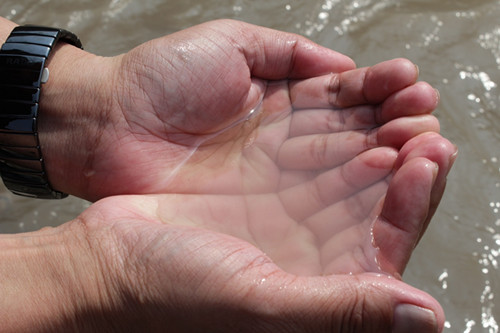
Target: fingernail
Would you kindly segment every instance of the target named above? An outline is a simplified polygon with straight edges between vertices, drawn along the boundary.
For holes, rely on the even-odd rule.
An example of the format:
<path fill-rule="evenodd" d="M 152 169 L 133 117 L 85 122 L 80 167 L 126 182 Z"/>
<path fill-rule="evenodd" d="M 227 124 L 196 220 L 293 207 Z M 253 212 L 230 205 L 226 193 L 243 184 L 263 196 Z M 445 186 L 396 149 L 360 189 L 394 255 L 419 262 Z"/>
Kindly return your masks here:
<path fill-rule="evenodd" d="M 459 147 L 455 146 L 455 151 L 449 157 L 449 164 L 448 169 L 446 175 L 448 175 L 452 168 L 457 158 L 458 154 L 458 148 Z"/>
<path fill-rule="evenodd" d="M 433 175 L 432 183 L 434 184 L 436 180 L 439 173 L 439 164 L 436 162 L 434 162 L 434 166 Z"/>
<path fill-rule="evenodd" d="M 458 155 L 458 148 L 455 144 L 454 146 L 455 150 L 453 154 L 451 154 L 450 158 L 450 162 L 452 166 L 455 161 Z"/>
<path fill-rule="evenodd" d="M 401 304 L 396 307 L 394 314 L 392 333 L 399 333 L 414 332 L 425 333 L 437 333 L 438 331 L 437 319 L 433 311 L 418 306 L 407 304 Z"/>
<path fill-rule="evenodd" d="M 440 93 L 440 92 L 437 88 L 434 88 L 434 89 L 436 93 L 437 102 L 438 104 L 441 98 Z"/>

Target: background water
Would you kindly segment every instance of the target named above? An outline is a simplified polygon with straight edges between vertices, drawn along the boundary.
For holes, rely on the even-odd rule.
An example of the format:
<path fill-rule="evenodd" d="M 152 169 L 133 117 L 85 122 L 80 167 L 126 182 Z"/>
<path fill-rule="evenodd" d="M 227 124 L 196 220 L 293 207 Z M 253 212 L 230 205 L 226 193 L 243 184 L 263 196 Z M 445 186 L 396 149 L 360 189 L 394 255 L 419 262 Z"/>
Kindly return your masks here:
<path fill-rule="evenodd" d="M 500 112 L 500 1 L 486 0 L 309 0 L 305 1 L 279 0 L 82 0 L 1 0 L 0 14 L 19 23 L 32 23 L 64 27 L 78 34 L 87 50 L 102 55 L 113 55 L 124 52 L 146 40 L 216 18 L 232 18 L 304 35 L 321 44 L 351 56 L 361 67 L 395 57 L 407 57 L 419 65 L 422 79 L 440 89 L 442 101 L 437 114 L 441 122 L 443 134 L 459 146 L 460 155 L 450 176 L 445 197 L 426 235 L 416 251 L 404 276 L 407 282 L 429 292 L 441 302 L 447 314 L 446 332 L 499 332 L 500 314 Z M 40 201 L 14 197 L 3 190 L 0 196 L 0 233 L 35 230 L 47 225 L 57 225 L 70 219 L 87 207 L 88 203 L 75 198 L 58 201 Z"/>

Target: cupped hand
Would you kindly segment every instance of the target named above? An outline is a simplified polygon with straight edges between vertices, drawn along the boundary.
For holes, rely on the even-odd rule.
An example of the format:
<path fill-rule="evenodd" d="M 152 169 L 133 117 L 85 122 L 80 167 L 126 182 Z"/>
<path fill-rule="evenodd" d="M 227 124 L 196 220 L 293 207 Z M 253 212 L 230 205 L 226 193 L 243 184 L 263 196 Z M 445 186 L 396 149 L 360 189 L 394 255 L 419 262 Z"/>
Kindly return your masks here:
<path fill-rule="evenodd" d="M 144 44 L 126 54 L 98 63 L 106 65 L 105 76 L 109 108 L 99 109 L 100 120 L 88 121 L 70 131 L 71 123 L 63 128 L 74 136 L 86 126 L 93 126 L 87 132 L 98 138 L 86 151 L 74 142 L 57 139 L 60 143 L 68 142 L 71 147 L 50 152 L 51 147 L 57 147 L 56 135 L 44 137 L 47 169 L 54 187 L 92 201 L 111 195 L 153 193 L 242 193 L 276 191 L 318 170 L 337 167 L 363 151 L 380 146 L 399 148 L 407 139 L 424 131 L 437 129 L 437 121 L 428 115 L 437 105 L 437 94 L 428 84 L 416 82 L 418 74 L 415 66 L 406 60 L 399 59 L 369 68 L 356 69 L 349 58 L 319 46 L 299 36 L 232 21 L 217 21 L 194 27 Z M 52 161 L 61 160 L 64 156 L 69 164 L 58 168 Z M 417 117 L 398 118 L 409 115 L 422 115 Z M 89 153 L 81 159 L 82 151 Z"/>
<path fill-rule="evenodd" d="M 455 147 L 437 133 L 424 133 L 408 141 L 397 156 L 391 151 L 370 150 L 350 161 L 351 167 L 345 171 L 356 193 L 316 209 L 316 213 L 301 220 L 294 216 L 278 194 L 219 195 L 205 194 L 175 194 L 140 196 L 120 196 L 104 199 L 91 206 L 73 225 L 84 231 L 89 247 L 103 267 L 103 275 L 108 282 L 106 295 L 113 297 L 112 303 L 121 311 L 133 308 L 133 313 L 117 324 L 149 330 L 168 328 L 176 332 L 214 331 L 221 332 L 339 332 L 343 331 L 382 332 L 397 328 L 404 332 L 436 332 L 443 326 L 444 318 L 440 305 L 430 296 L 403 283 L 399 279 L 410 256 L 438 202 L 455 155 Z M 284 189 L 308 193 L 311 188 L 298 185 Z M 342 180 L 331 176 L 338 181 L 326 184 L 332 188 L 343 188 Z M 308 202 L 294 202 L 293 207 L 312 204 Z"/>

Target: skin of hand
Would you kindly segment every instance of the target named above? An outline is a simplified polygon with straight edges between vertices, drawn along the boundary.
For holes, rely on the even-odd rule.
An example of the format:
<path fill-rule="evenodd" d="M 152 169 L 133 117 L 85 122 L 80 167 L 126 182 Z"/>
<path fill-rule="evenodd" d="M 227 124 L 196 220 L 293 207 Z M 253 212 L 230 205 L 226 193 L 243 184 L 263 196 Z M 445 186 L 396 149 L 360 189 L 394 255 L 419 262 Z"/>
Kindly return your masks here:
<path fill-rule="evenodd" d="M 222 196 L 207 194 L 186 195 L 180 194 L 115 196 L 98 201 L 76 219 L 59 227 L 26 234 L 1 236 L 2 276 L 6 292 L 3 298 L 3 330 L 7 332 L 37 327 L 41 331 L 94 331 L 207 332 L 437 332 L 443 329 L 444 317 L 441 307 L 431 296 L 404 283 L 398 278 L 425 226 L 425 222 L 435 207 L 432 199 L 436 193 L 442 193 L 446 177 L 455 157 L 455 147 L 437 133 L 425 133 L 414 138 L 404 145 L 395 161 L 396 171 L 389 181 L 381 203 L 373 208 L 376 214 L 372 226 L 373 237 L 378 247 L 380 263 L 395 270 L 393 276 L 364 269 L 373 247 L 359 239 L 357 245 L 351 240 L 359 235 L 356 225 L 336 234 L 336 216 L 332 216 L 330 237 L 343 251 L 332 257 L 332 248 L 316 249 L 315 256 L 326 255 L 324 274 L 318 273 L 318 266 L 304 264 L 304 258 L 312 257 L 311 251 L 300 252 L 301 246 L 311 247 L 300 227 L 282 224 L 270 226 L 262 225 L 260 217 L 244 216 L 238 205 L 259 201 L 235 195 Z M 276 248 L 282 247 L 297 257 L 283 265 L 273 252 L 265 253 L 257 247 L 271 237 Z M 272 204 L 267 207 L 267 213 L 282 221 L 282 206 Z M 289 229 L 285 234 L 272 232 L 281 227 Z M 350 267 L 352 274 L 345 273 L 346 259 Z M 310 270 L 310 276 L 304 272 L 304 265 Z M 295 269 L 300 275 L 289 273 Z M 234 235 L 229 230 L 238 230 Z"/>
<path fill-rule="evenodd" d="M 390 146 L 398 150 L 406 138 L 397 136 L 408 127 L 413 129 L 413 135 L 438 129 L 437 121 L 428 114 L 437 106 L 437 93 L 426 83 L 416 83 L 418 72 L 414 65 L 405 60 L 399 59 L 371 68 L 355 69 L 352 60 L 333 51 L 321 47 L 299 36 L 232 21 L 216 21 L 195 27 L 143 44 L 126 54 L 111 58 L 101 58 L 67 45 L 61 46 L 49 63 L 51 78 L 43 88 L 39 121 L 40 138 L 49 179 L 55 189 L 93 201 L 110 195 L 153 193 L 230 193 L 263 189 L 248 189 L 258 178 L 267 181 L 272 175 L 238 171 L 233 167 L 236 162 L 240 169 L 269 170 L 283 169 L 295 163 L 285 148 L 280 160 L 276 159 L 286 140 L 292 142 L 309 133 L 291 132 L 289 126 L 297 114 L 291 110 L 326 109 L 352 109 L 345 112 L 316 113 L 317 122 L 329 120 L 333 126 L 343 120 L 334 117 L 365 118 L 345 130 L 338 127 L 306 139 L 327 146 L 314 148 L 316 156 L 334 151 L 331 146 L 353 134 L 355 143 L 345 148 L 344 159 L 375 146 Z M 259 149 L 242 151 L 244 147 L 256 138 Z M 255 153 L 270 155 L 270 160 L 255 160 Z M 258 116 L 244 122 L 252 109 L 257 109 Z M 408 108 L 393 108 L 392 105 L 413 105 Z M 228 188 L 228 184 L 238 184 L 243 188 Z M 362 146 L 370 138 L 369 146 Z M 84 69 L 75 73 L 75 67 Z"/>
<path fill-rule="evenodd" d="M 52 77 L 45 89 L 39 127 L 50 178 L 55 188 L 92 200 L 116 194 L 139 193 L 173 193 L 164 195 L 111 197 L 98 202 L 76 220 L 53 230 L 3 239 L 6 248 L 48 243 L 58 245 L 29 252 L 22 260 L 35 262 L 27 279 L 37 276 L 64 295 L 57 303 L 50 293 L 33 301 L 51 304 L 33 317 L 58 329 L 74 327 L 121 329 L 145 324 L 150 329 L 192 332 L 199 331 L 297 332 L 388 331 L 393 327 L 432 332 L 443 327 L 444 316 L 436 300 L 398 280 L 440 200 L 457 149 L 438 134 L 439 124 L 429 113 L 437 106 L 437 93 L 426 83 L 416 83 L 418 72 L 410 62 L 400 59 L 356 70 L 351 60 L 296 36 L 231 21 L 217 21 L 141 45 L 127 54 L 113 58 L 99 58 L 67 46 L 61 46 L 50 63 Z M 255 213 L 263 202 L 268 203 L 267 216 L 243 216 L 239 206 Z M 85 79 L 73 80 L 68 72 L 79 64 Z M 311 197 L 314 189 L 319 199 L 297 207 L 297 199 Z M 66 267 L 57 261 L 57 253 L 70 254 Z M 363 207 L 359 216 L 341 220 L 356 207 Z M 373 258 L 381 270 L 393 275 L 373 274 Z M 328 214 L 331 225 L 324 225 L 322 214 Z M 58 312 L 60 321 L 48 319 Z M 60 279 L 67 281 L 64 285 L 53 284 Z M 15 287 L 23 284 L 20 280 L 11 282 Z M 373 239 L 367 241 L 366 234 L 372 232 Z M 110 315 L 121 319 L 109 322 Z M 247 117 L 254 108 L 257 115 Z M 49 249 L 51 255 L 38 253 Z"/>

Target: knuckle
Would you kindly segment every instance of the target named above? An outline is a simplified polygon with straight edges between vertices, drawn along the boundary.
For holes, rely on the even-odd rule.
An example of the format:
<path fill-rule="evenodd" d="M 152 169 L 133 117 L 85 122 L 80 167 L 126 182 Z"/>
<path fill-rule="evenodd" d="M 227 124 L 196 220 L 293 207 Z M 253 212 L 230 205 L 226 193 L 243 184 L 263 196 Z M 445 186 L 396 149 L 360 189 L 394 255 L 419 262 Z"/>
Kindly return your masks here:
<path fill-rule="evenodd" d="M 364 284 L 362 281 L 350 287 L 348 291 L 350 295 L 345 301 L 339 304 L 338 312 L 334 312 L 333 317 L 337 317 L 340 322 L 336 323 L 330 332 L 354 333 L 383 332 L 389 331 L 390 323 L 390 319 L 386 314 L 384 301 L 377 303 L 372 296 L 374 291 L 371 284 Z M 337 315 L 342 312 L 341 316 Z"/>
<path fill-rule="evenodd" d="M 315 166 L 316 165 L 323 166 L 327 164 L 328 159 L 329 135 L 318 135 L 311 143 L 310 152 L 310 156 Z"/>

